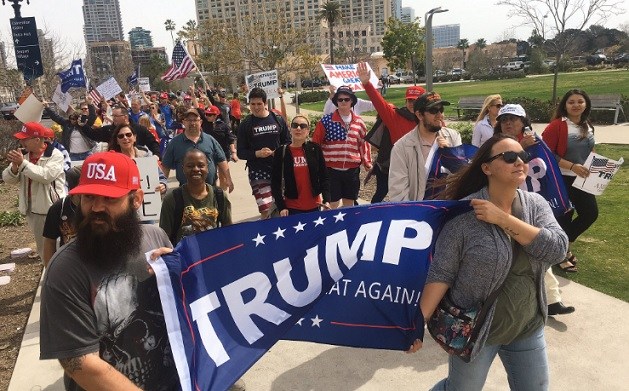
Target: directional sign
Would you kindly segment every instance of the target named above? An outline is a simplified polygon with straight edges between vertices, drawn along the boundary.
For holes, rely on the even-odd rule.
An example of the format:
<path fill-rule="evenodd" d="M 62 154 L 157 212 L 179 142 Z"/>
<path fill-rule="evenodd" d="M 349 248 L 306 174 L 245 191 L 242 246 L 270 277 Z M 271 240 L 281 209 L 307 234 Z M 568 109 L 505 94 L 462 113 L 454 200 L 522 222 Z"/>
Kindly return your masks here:
<path fill-rule="evenodd" d="M 31 80 L 43 75 L 43 68 L 35 18 L 33 17 L 25 18 L 13 18 L 10 20 L 17 65 L 18 69 L 23 72 L 25 79 Z"/>

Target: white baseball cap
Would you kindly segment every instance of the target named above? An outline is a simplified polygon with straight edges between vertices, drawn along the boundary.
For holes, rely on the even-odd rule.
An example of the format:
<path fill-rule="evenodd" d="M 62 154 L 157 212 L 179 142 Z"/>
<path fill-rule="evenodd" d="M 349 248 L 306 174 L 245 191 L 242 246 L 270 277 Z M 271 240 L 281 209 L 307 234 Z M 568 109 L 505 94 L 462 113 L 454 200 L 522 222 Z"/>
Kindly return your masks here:
<path fill-rule="evenodd" d="M 513 115 L 521 117 L 526 118 L 526 113 L 524 109 L 521 105 L 517 104 L 507 104 L 503 106 L 502 107 L 499 111 L 497 118 L 500 118 L 502 115 L 507 114 Z"/>

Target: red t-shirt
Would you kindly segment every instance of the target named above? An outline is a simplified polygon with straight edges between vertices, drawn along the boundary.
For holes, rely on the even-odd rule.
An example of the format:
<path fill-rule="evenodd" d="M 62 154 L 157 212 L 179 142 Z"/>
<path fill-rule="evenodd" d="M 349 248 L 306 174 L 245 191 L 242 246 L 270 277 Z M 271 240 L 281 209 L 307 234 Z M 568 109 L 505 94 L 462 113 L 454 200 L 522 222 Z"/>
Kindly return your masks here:
<path fill-rule="evenodd" d="M 286 207 L 290 209 L 305 210 L 311 210 L 317 208 L 321 200 L 319 195 L 315 197 L 312 194 L 312 186 L 310 180 L 309 170 L 307 164 L 304 152 L 302 147 L 289 147 L 293 158 L 294 174 L 296 182 L 298 198 L 296 199 L 285 199 Z"/>

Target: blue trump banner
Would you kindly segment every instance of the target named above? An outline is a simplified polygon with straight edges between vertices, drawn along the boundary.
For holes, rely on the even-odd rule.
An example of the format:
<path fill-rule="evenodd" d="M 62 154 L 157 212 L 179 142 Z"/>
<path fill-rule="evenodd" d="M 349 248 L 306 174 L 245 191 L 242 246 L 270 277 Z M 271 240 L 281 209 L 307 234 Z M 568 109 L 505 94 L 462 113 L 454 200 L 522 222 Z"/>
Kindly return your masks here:
<path fill-rule="evenodd" d="M 520 186 L 521 190 L 536 192 L 543 196 L 549 203 L 556 217 L 561 216 L 571 210 L 571 207 L 565 186 L 556 159 L 542 139 L 536 136 L 536 143 L 526 149 L 531 155 L 532 159 L 529 163 L 529 171 L 526 181 Z M 472 159 L 478 148 L 472 145 L 464 144 L 456 147 L 438 148 L 434 154 L 430 169 L 428 173 L 428 178 L 425 199 L 434 199 L 443 187 L 434 187 L 434 180 L 440 179 L 465 167 Z"/>
<path fill-rule="evenodd" d="M 69 69 L 65 71 L 60 72 L 57 74 L 61 79 L 61 89 L 63 93 L 67 92 L 71 87 L 85 88 L 87 84 L 82 64 L 82 60 L 78 59 L 73 61 Z"/>
<path fill-rule="evenodd" d="M 423 320 L 418 305 L 437 235 L 447 219 L 470 210 L 469 201 L 427 201 L 395 204 L 379 204 L 291 216 L 229 226 L 184 238 L 172 253 L 151 264 L 156 274 L 170 342 L 183 390 L 226 390 L 281 338 L 359 347 L 406 350 L 416 338 L 423 339 Z"/>

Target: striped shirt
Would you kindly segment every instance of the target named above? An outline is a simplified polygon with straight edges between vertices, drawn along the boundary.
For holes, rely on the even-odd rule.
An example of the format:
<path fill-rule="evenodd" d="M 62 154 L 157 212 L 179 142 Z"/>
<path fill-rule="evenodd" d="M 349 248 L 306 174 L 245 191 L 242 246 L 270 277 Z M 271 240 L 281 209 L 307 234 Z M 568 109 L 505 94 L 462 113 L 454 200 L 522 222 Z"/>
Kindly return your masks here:
<path fill-rule="evenodd" d="M 323 116 L 317 125 L 311 141 L 320 145 L 322 149 L 327 167 L 337 169 L 344 170 L 358 167 L 362 164 L 371 164 L 371 150 L 370 145 L 363 140 L 367 132 L 366 126 L 361 118 L 355 114 L 351 112 L 351 121 L 346 125 L 337 110 L 334 113 Z"/>

